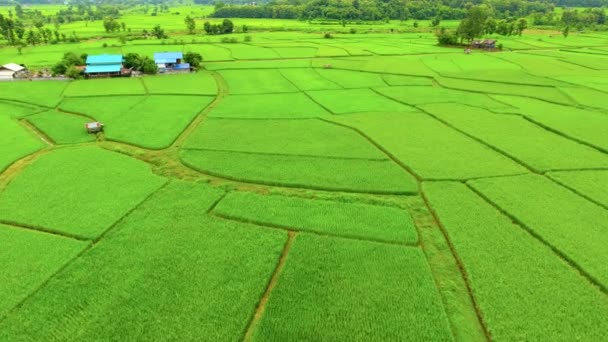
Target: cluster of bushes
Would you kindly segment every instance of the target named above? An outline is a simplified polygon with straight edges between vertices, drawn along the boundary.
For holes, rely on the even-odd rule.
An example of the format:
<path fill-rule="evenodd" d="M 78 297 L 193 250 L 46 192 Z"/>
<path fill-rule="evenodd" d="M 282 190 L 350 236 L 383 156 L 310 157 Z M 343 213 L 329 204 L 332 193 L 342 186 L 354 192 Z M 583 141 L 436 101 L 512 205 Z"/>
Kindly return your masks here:
<path fill-rule="evenodd" d="M 51 69 L 53 76 L 64 75 L 71 78 L 75 79 L 79 79 L 83 77 L 83 71 L 77 67 L 85 64 L 88 55 L 84 54 L 78 55 L 72 52 L 64 53 L 62 60 L 55 64 Z"/>
<path fill-rule="evenodd" d="M 133 70 L 141 72 L 145 74 L 155 74 L 158 72 L 158 68 L 154 60 L 147 56 L 143 56 L 136 53 L 129 53 L 124 56 L 124 60 L 123 65 L 126 68 L 132 68 Z"/>
<path fill-rule="evenodd" d="M 465 41 L 469 42 L 486 34 L 492 35 L 496 33 L 504 36 L 517 35 L 521 36 L 524 30 L 528 27 L 527 20 L 524 18 L 517 19 L 513 18 L 497 20 L 492 17 L 492 9 L 485 5 L 471 6 L 467 13 L 467 17 L 462 20 L 455 31 L 449 31 L 441 27 L 436 33 L 439 45 L 460 45 Z"/>
<path fill-rule="evenodd" d="M 206 21 L 204 24 L 203 28 L 206 33 L 210 35 L 223 34 L 229 34 L 233 32 L 234 30 L 234 25 L 232 21 L 228 19 L 224 19 L 221 24 L 211 24 L 210 22 Z"/>

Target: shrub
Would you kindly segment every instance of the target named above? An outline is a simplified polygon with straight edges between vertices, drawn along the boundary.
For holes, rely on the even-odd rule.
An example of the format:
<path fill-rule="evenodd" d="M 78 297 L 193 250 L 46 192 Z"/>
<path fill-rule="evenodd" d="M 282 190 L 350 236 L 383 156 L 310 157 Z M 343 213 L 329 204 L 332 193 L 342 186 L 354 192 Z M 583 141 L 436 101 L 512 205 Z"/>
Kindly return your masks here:
<path fill-rule="evenodd" d="M 244 41 L 246 42 L 250 42 L 252 41 L 252 37 L 249 35 L 248 35 L 244 37 Z"/>
<path fill-rule="evenodd" d="M 84 75 L 83 76 L 83 71 L 79 69 L 74 66 L 70 66 L 65 73 L 66 76 L 73 79 L 82 79 Z"/>
<path fill-rule="evenodd" d="M 195 68 L 199 66 L 203 59 L 202 55 L 198 53 L 194 52 L 188 52 L 184 54 L 184 60 L 185 62 L 190 64 L 191 67 L 195 67 Z"/>
<path fill-rule="evenodd" d="M 436 33 L 437 38 L 439 46 L 440 45 L 458 45 L 459 41 L 458 37 L 454 32 L 448 31 L 443 28 L 441 28 L 441 30 L 437 32 Z"/>
<path fill-rule="evenodd" d="M 350 28 L 349 32 L 352 34 L 354 34 L 358 31 L 354 28 Z"/>
<path fill-rule="evenodd" d="M 325 39 L 329 39 L 333 38 L 333 35 L 330 33 L 325 33 L 324 36 Z"/>

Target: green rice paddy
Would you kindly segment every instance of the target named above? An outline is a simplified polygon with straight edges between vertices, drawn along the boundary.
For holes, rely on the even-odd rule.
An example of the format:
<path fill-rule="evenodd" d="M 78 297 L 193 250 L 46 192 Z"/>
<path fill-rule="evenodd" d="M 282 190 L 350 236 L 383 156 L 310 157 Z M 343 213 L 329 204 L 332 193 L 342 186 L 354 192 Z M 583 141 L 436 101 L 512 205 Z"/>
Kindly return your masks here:
<path fill-rule="evenodd" d="M 197 73 L 70 81 L 0 81 L 0 341 L 188 340 L 243 341 L 524 341 L 602 341 L 608 329 L 608 128 L 606 35 L 573 33 L 567 39 L 539 32 L 499 39 L 506 51 L 462 53 L 460 49 L 438 47 L 426 21 L 414 33 L 411 21 L 377 23 L 350 35 L 347 27 L 296 20 L 234 19 L 236 25 L 249 24 L 251 41 L 244 42 L 244 34 L 234 34 L 239 43 L 222 43 L 219 36 L 184 35 L 182 17 L 187 13 L 209 14 L 208 7 L 184 6 L 180 15 L 160 14 L 156 19 L 131 13 L 122 17 L 132 29 L 150 29 L 155 19 L 179 38 L 136 40 L 121 44 L 114 38 L 24 48 L 0 47 L 0 64 L 15 62 L 37 68 L 50 67 L 66 52 L 151 54 L 157 51 L 194 51 L 203 54 L 202 68 Z M 78 30 L 82 37 L 102 36 L 101 22 L 62 24 L 62 29 Z M 105 131 L 89 135 L 83 126 L 90 121 L 102 121 Z M 323 31 L 334 31 L 333 39 L 323 39 Z"/>

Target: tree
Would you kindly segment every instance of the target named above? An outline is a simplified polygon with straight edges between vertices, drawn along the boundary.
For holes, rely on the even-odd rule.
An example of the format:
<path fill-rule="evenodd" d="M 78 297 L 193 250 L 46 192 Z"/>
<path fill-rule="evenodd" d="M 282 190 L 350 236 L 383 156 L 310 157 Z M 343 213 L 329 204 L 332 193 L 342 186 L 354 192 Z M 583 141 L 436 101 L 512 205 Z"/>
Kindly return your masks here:
<path fill-rule="evenodd" d="M 151 32 L 152 35 L 159 39 L 167 38 L 164 32 L 164 28 L 163 30 L 160 25 L 155 25 L 157 26 L 154 26 Z"/>
<path fill-rule="evenodd" d="M 212 30 L 212 26 L 207 20 L 204 24 L 203 28 L 206 33 L 209 34 L 213 34 Z"/>
<path fill-rule="evenodd" d="M 569 34 L 570 27 L 568 26 L 566 26 L 562 31 L 562 33 L 565 39 L 566 38 L 567 38 Z"/>
<path fill-rule="evenodd" d="M 184 60 L 185 62 L 190 64 L 190 66 L 195 68 L 199 67 L 203 59 L 201 55 L 201 54 L 193 52 L 188 52 L 184 54 Z"/>
<path fill-rule="evenodd" d="M 228 19 L 224 19 L 222 23 L 222 33 L 227 34 L 232 33 L 234 29 L 234 25 L 232 21 Z"/>
<path fill-rule="evenodd" d="M 37 32 L 34 31 L 30 29 L 27 33 L 26 40 L 27 43 L 31 45 L 36 45 L 40 42 L 40 38 Z"/>
<path fill-rule="evenodd" d="M 440 26 L 439 25 L 441 21 L 441 17 L 440 16 L 436 16 L 432 19 L 431 24 L 431 26 L 434 27 Z"/>
<path fill-rule="evenodd" d="M 461 40 L 466 40 L 470 42 L 474 39 L 483 36 L 486 20 L 488 19 L 490 12 L 487 6 L 483 5 L 471 6 L 467 13 L 467 17 L 461 21 L 457 29 L 457 33 Z"/>
<path fill-rule="evenodd" d="M 77 68 L 74 66 L 69 66 L 65 72 L 63 73 L 68 77 L 74 79 L 82 79 L 83 77 L 83 72 L 82 70 Z"/>
<path fill-rule="evenodd" d="M 147 56 L 142 57 L 141 66 L 141 71 L 146 74 L 155 74 L 158 72 L 158 68 L 154 60 L 153 60 Z"/>
<path fill-rule="evenodd" d="M 196 20 L 188 15 L 184 20 L 185 23 L 189 34 L 194 34 L 196 29 Z"/>
<path fill-rule="evenodd" d="M 453 33 L 455 32 L 448 31 L 444 28 L 442 28 L 436 32 L 436 36 L 438 40 L 438 44 L 448 46 L 453 45 L 457 45 L 458 43 L 458 38 L 456 34 Z"/>
<path fill-rule="evenodd" d="M 523 32 L 527 27 L 527 21 L 525 18 L 521 18 L 517 21 L 516 30 L 519 36 L 521 36 Z"/>
<path fill-rule="evenodd" d="M 129 53 L 124 56 L 123 65 L 126 68 L 132 68 L 136 70 L 138 70 L 142 63 L 142 58 L 136 53 Z"/>
<path fill-rule="evenodd" d="M 489 18 L 485 23 L 485 27 L 484 29 L 486 34 L 491 35 L 497 32 L 497 22 L 495 19 L 491 18 Z"/>
<path fill-rule="evenodd" d="M 112 17 L 105 17 L 103 21 L 103 25 L 106 32 L 109 33 L 114 32 L 120 30 L 121 26 L 119 22 L 117 21 Z"/>

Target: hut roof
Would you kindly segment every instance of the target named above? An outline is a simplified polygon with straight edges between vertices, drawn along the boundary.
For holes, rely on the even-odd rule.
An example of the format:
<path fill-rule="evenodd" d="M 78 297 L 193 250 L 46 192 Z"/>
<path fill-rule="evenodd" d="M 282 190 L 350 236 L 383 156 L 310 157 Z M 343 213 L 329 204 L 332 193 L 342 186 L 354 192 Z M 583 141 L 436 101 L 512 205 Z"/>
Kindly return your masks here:
<path fill-rule="evenodd" d="M 122 63 L 123 59 L 123 55 L 116 55 L 104 54 L 102 55 L 90 55 L 87 57 L 86 64 L 118 64 Z"/>
<path fill-rule="evenodd" d="M 85 73 L 94 73 L 113 72 L 120 72 L 121 70 L 121 64 L 108 64 L 106 65 L 90 65 L 86 66 Z"/>
<path fill-rule="evenodd" d="M 158 53 L 154 53 L 154 57 L 155 63 L 159 64 L 168 63 L 176 63 L 178 59 L 183 59 L 183 53 L 181 52 L 160 52 Z"/>
<path fill-rule="evenodd" d="M 0 68 L 1 69 L 6 69 L 15 72 L 20 71 L 26 69 L 20 65 L 13 63 L 7 63 L 9 64 L 2 65 Z"/>

